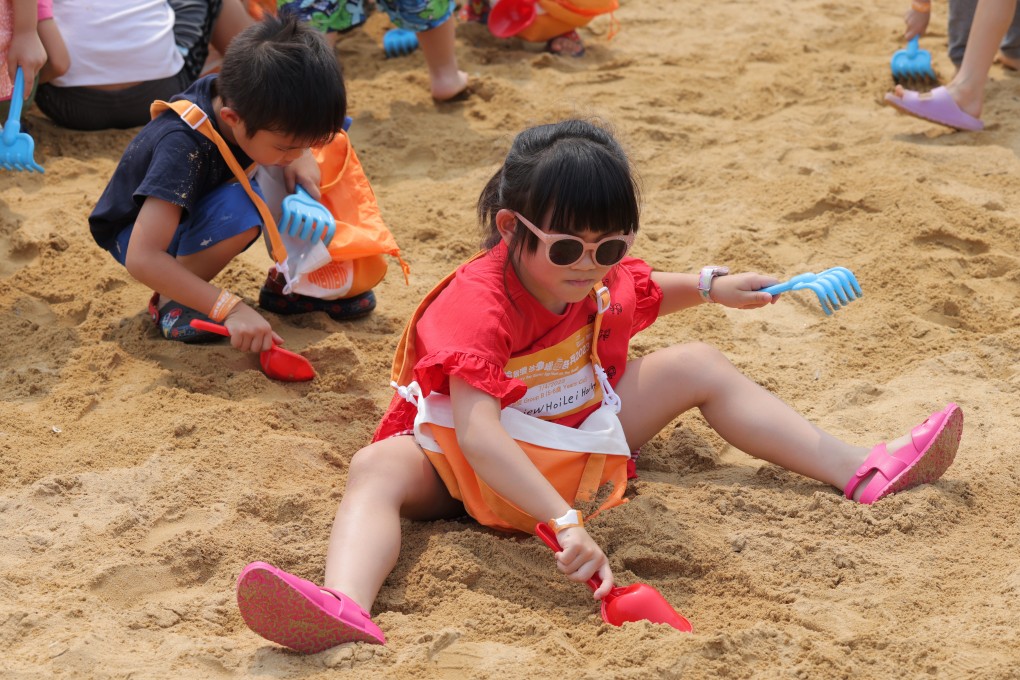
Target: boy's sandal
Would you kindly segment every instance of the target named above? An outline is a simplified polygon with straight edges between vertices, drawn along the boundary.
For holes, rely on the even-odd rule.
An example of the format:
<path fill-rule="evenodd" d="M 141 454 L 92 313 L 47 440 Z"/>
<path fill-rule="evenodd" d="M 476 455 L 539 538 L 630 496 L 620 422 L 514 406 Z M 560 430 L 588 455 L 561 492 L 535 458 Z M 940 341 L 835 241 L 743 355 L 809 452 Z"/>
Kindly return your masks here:
<path fill-rule="evenodd" d="M 357 641 L 375 644 L 385 644 L 385 635 L 363 609 L 341 592 L 319 586 L 263 562 L 253 562 L 245 567 L 239 577 L 237 587 L 237 600 L 241 615 L 250 629 L 264 638 L 296 651 L 308 654 L 320 652 L 343 643 Z"/>
<path fill-rule="evenodd" d="M 893 453 L 888 453 L 885 442 L 876 445 L 844 489 L 845 497 L 851 498 L 858 487 L 870 473 L 876 472 L 862 492 L 859 502 L 863 504 L 871 504 L 883 497 L 924 483 L 930 483 L 940 478 L 953 462 L 962 433 L 963 417 L 962 410 L 954 403 L 950 403 L 941 411 L 934 413 L 924 422 L 911 430 L 911 442 Z"/>
<path fill-rule="evenodd" d="M 174 301 L 170 301 L 161 308 L 158 305 L 160 294 L 154 293 L 148 304 L 149 314 L 155 324 L 165 338 L 186 343 L 204 343 L 222 340 L 220 335 L 196 329 L 190 326 L 190 322 L 194 319 L 206 321 L 212 321 L 208 316 Z"/>
<path fill-rule="evenodd" d="M 262 309 L 281 315 L 290 315 L 322 311 L 336 321 L 354 320 L 366 316 L 376 308 L 376 298 L 373 291 L 369 290 L 355 296 L 333 300 L 326 300 L 293 293 L 284 295 L 282 276 L 271 269 L 267 278 L 260 290 L 259 305 Z"/>

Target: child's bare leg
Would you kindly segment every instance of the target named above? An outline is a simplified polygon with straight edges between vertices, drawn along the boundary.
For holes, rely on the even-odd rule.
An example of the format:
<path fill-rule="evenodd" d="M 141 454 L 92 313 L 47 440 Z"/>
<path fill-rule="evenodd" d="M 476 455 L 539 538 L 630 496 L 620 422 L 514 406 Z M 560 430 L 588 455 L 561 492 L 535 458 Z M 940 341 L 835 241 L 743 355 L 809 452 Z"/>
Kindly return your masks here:
<path fill-rule="evenodd" d="M 222 56 L 226 51 L 233 38 L 256 21 L 248 14 L 240 0 L 223 0 L 219 13 L 214 23 L 210 41 L 212 45 Z"/>
<path fill-rule="evenodd" d="M 257 226 L 212 245 L 204 250 L 188 255 L 177 257 L 178 262 L 191 272 L 205 281 L 210 281 L 225 268 L 227 264 L 245 250 L 260 233 Z M 161 295 L 159 305 L 161 306 L 170 300 Z"/>
<path fill-rule="evenodd" d="M 356 453 L 349 468 L 346 488 L 333 525 L 326 557 L 325 587 L 341 591 L 369 612 L 386 577 L 396 565 L 401 541 L 400 518 L 431 519 L 456 516 L 464 512 L 462 505 L 451 497 L 439 476 L 413 438 L 409 436 L 398 436 L 375 443 Z"/>
<path fill-rule="evenodd" d="M 449 100 L 464 91 L 468 81 L 467 74 L 459 69 L 455 51 L 455 22 L 452 16 L 443 23 L 432 29 L 417 34 L 429 73 L 432 97 L 438 101 Z"/>
<path fill-rule="evenodd" d="M 707 345 L 696 343 L 671 347 L 630 362 L 617 390 L 623 402 L 620 418 L 631 446 L 638 447 L 647 441 L 679 414 L 693 407 L 698 407 L 708 422 L 726 441 L 749 454 L 803 475 L 842 489 L 870 452 L 868 448 L 852 446 L 835 438 L 809 422 L 790 407 L 741 373 L 717 350 Z M 908 435 L 888 443 L 888 451 L 894 451 L 910 442 Z"/>

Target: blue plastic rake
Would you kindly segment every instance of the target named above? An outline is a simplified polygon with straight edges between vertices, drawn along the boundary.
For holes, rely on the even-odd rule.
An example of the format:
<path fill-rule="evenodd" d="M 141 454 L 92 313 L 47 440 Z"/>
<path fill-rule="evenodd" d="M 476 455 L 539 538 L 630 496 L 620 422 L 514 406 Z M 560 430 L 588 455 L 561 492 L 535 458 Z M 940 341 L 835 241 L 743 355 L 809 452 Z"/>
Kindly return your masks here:
<path fill-rule="evenodd" d="M 890 65 L 894 83 L 915 88 L 937 84 L 938 78 L 933 68 L 930 52 L 919 48 L 918 36 L 914 36 L 908 43 L 907 47 L 896 51 L 891 58 Z"/>
<path fill-rule="evenodd" d="M 336 226 L 335 218 L 325 206 L 311 197 L 299 184 L 295 193 L 285 198 L 282 202 L 282 209 L 279 227 L 281 232 L 303 240 L 309 241 L 322 240 L 327 247 L 334 235 Z"/>
<path fill-rule="evenodd" d="M 850 302 L 860 298 L 863 294 L 856 278 L 851 271 L 843 267 L 833 267 L 817 274 L 809 272 L 795 276 L 786 282 L 767 287 L 761 290 L 773 295 L 789 291 L 808 289 L 814 291 L 826 315 L 830 315 Z"/>
<path fill-rule="evenodd" d="M 383 41 L 383 47 L 386 57 L 389 58 L 408 55 L 415 51 L 419 46 L 417 35 L 414 31 L 404 29 L 394 28 L 389 30 L 384 34 Z"/>
<path fill-rule="evenodd" d="M 43 173 L 45 169 L 34 160 L 34 139 L 27 133 L 21 132 L 20 120 L 24 97 L 24 78 L 22 69 L 18 67 L 11 96 L 9 114 L 0 134 L 0 168 L 15 171 L 32 171 Z"/>

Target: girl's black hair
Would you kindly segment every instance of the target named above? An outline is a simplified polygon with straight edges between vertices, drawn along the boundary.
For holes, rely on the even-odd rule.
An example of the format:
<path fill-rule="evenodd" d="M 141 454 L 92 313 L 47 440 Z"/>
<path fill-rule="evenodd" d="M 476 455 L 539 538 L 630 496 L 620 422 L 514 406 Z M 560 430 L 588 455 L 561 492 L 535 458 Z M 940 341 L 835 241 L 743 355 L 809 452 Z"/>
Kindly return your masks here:
<path fill-rule="evenodd" d="M 217 91 L 224 103 L 238 113 L 249 135 L 264 130 L 290 135 L 312 147 L 329 142 L 342 127 L 346 115 L 347 101 L 341 68 L 333 51 L 317 31 L 293 18 L 279 19 L 268 15 L 263 21 L 246 29 L 232 40 L 226 52 L 216 85 Z"/>
<path fill-rule="evenodd" d="M 616 232 L 635 233 L 639 226 L 639 190 L 626 153 L 608 130 L 592 122 L 574 119 L 528 129 L 517 135 L 503 165 L 489 181 L 481 193 L 477 208 L 479 220 L 485 235 L 482 246 L 488 250 L 502 239 L 496 226 L 496 214 L 502 208 L 516 211 L 540 227 L 546 215 L 551 209 L 551 225 L 558 232 L 575 234 L 588 230 L 598 233 Z M 533 253 L 538 248 L 538 238 L 520 223 L 509 246 L 512 254 L 524 248 Z"/>

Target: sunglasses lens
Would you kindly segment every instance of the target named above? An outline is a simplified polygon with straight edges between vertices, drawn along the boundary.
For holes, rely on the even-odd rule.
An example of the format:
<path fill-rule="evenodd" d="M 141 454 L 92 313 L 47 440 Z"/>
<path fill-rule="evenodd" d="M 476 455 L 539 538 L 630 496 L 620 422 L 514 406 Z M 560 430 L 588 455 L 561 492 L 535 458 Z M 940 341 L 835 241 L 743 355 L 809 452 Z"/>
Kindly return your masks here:
<path fill-rule="evenodd" d="M 626 243 L 623 239 L 613 239 L 604 243 L 598 247 L 595 254 L 597 262 L 603 266 L 613 265 L 621 261 L 626 254 L 628 247 Z"/>
<path fill-rule="evenodd" d="M 579 241 L 563 239 L 552 243 L 549 249 L 549 258 L 554 264 L 562 266 L 571 265 L 579 260 L 583 252 L 583 246 Z"/>

